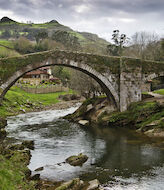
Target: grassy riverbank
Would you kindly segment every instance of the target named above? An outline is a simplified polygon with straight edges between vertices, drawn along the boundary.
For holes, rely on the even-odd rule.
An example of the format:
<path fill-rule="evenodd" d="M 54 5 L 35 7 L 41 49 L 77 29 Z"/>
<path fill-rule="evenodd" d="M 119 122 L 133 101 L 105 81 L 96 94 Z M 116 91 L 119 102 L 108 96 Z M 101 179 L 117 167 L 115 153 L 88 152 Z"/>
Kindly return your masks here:
<path fill-rule="evenodd" d="M 34 94 L 28 93 L 17 87 L 12 87 L 7 93 L 5 97 L 5 99 L 0 107 L 0 116 L 4 118 L 8 116 L 17 114 L 23 112 L 28 111 L 32 111 L 37 109 L 42 108 L 45 106 L 47 106 L 55 104 L 60 101 L 58 100 L 59 95 L 62 95 L 70 93 L 70 94 L 73 93 L 71 89 L 69 92 L 60 92 L 45 94 Z"/>
<path fill-rule="evenodd" d="M 158 89 L 160 90 L 156 90 L 153 92 L 161 95 L 164 95 L 164 89 Z"/>
<path fill-rule="evenodd" d="M 38 109 L 43 108 L 46 106 L 52 105 L 58 103 L 59 99 L 58 100 L 59 95 L 70 94 L 74 93 L 70 90 L 69 92 L 61 92 L 46 94 L 31 94 L 24 91 L 17 87 L 12 87 L 7 93 L 5 97 L 5 99 L 0 107 L 0 190 L 32 190 L 36 189 L 36 187 L 37 181 L 34 181 L 28 180 L 29 175 L 29 171 L 27 167 L 28 164 L 30 159 L 30 152 L 25 150 L 11 150 L 9 149 L 7 144 L 3 142 L 6 134 L 5 130 L 5 126 L 6 124 L 5 119 L 7 116 L 14 115 L 18 114 L 22 112 L 31 111 Z"/>
<path fill-rule="evenodd" d="M 91 124 L 97 124 L 100 126 L 115 127 L 119 128 L 120 127 L 125 127 L 133 129 L 141 132 L 149 136 L 154 137 L 164 137 L 164 104 L 157 101 L 151 99 L 147 99 L 143 101 L 139 102 L 133 103 L 129 106 L 128 110 L 123 112 L 112 111 L 110 110 L 111 106 L 107 104 L 107 100 L 103 98 L 96 98 L 94 99 L 88 100 L 84 102 L 80 108 L 73 114 L 68 116 L 66 116 L 66 118 L 74 121 L 84 120 L 88 120 L 91 126 L 93 125 Z"/>
<path fill-rule="evenodd" d="M 28 172 L 27 163 L 28 165 L 29 157 L 27 151 L 11 151 L 10 153 L 2 155 L 0 155 L 0 189 L 3 190 L 19 190 L 17 189 L 24 190 L 34 190 L 36 182 L 27 180 L 26 175 Z"/>

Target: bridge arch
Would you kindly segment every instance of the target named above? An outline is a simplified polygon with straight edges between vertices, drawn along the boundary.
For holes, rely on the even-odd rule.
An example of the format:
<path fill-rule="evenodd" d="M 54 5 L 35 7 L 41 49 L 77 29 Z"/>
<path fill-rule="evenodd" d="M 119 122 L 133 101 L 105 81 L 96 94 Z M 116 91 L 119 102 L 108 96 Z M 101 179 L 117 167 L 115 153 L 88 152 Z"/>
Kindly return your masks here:
<path fill-rule="evenodd" d="M 108 77 L 100 73 L 90 66 L 84 61 L 79 62 L 75 60 L 72 59 L 62 58 L 59 57 L 56 59 L 50 57 L 46 59 L 46 60 L 34 63 L 28 64 L 28 65 L 23 67 L 17 71 L 12 74 L 5 83 L 3 83 L 0 87 L 2 90 L 2 92 L 0 96 L 0 99 L 3 99 L 8 90 L 15 84 L 17 80 L 18 80 L 25 74 L 29 72 L 43 67 L 52 66 L 63 66 L 72 68 L 80 71 L 86 74 L 92 78 L 99 83 L 99 84 L 109 99 L 112 100 L 113 103 L 118 110 L 119 108 L 119 97 L 117 92 L 114 86 L 110 80 L 110 79 L 109 75 Z"/>
<path fill-rule="evenodd" d="M 152 73 L 148 75 L 145 74 L 143 78 L 144 83 L 145 82 L 149 80 L 152 80 L 159 77 L 163 77 L 164 76 L 164 72 L 162 71 L 163 72 L 156 73 Z"/>

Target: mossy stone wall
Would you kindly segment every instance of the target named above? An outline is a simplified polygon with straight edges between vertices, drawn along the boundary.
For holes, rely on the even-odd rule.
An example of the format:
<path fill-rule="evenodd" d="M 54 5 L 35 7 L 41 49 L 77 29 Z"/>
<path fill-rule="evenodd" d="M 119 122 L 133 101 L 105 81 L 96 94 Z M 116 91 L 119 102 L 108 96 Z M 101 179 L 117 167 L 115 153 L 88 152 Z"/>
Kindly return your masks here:
<path fill-rule="evenodd" d="M 153 77 L 157 75 L 161 75 L 164 70 L 164 63 L 159 62 L 145 61 L 139 59 L 135 59 L 126 57 L 116 57 L 83 53 L 66 51 L 52 50 L 43 52 L 25 55 L 23 56 L 0 59 L 0 81 L 1 97 L 3 97 L 7 91 L 15 82 L 19 78 L 25 73 L 30 71 L 44 66 L 53 65 L 58 65 L 67 66 L 78 69 L 92 77 L 101 85 L 103 89 L 107 96 L 111 98 L 118 109 L 122 111 L 126 110 L 129 104 L 133 102 L 141 101 L 141 92 L 142 84 L 148 79 L 150 75 Z"/>

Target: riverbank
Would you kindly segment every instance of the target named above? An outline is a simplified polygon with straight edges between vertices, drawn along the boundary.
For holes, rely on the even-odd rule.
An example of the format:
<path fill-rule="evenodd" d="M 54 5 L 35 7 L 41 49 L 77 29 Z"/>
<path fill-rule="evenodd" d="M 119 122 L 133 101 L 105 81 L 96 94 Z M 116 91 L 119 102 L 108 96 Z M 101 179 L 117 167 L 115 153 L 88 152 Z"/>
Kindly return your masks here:
<path fill-rule="evenodd" d="M 85 121 L 84 124 L 91 125 L 89 126 L 96 125 L 100 125 L 104 127 L 119 128 L 129 128 L 135 130 L 136 132 L 140 132 L 150 137 L 164 137 L 164 104 L 160 97 L 159 101 L 155 98 L 149 98 L 142 101 L 141 102 L 133 103 L 129 106 L 128 110 L 123 112 L 112 111 L 111 105 L 108 102 L 106 98 L 96 97 L 98 98 L 88 100 L 84 102 L 78 110 L 74 113 L 65 117 L 65 118 L 76 122 L 83 123 L 79 121 Z"/>
<path fill-rule="evenodd" d="M 67 94 L 71 94 L 74 93 L 70 90 L 69 92 L 62 92 L 47 94 L 30 94 L 25 92 L 17 87 L 12 87 L 6 95 L 5 99 L 2 103 L 0 107 L 0 190 L 15 190 L 20 189 L 24 190 L 43 189 L 47 186 L 55 185 L 51 182 L 45 182 L 38 179 L 33 181 L 29 178 L 31 173 L 27 166 L 29 163 L 31 157 L 30 150 L 27 150 L 26 147 L 12 150 L 8 148 L 11 145 L 6 138 L 7 133 L 5 129 L 7 124 L 6 117 L 16 115 L 22 113 L 47 110 L 52 109 L 65 109 L 71 107 L 81 101 L 79 100 L 73 100 L 65 102 L 61 100 L 59 100 L 59 96 Z M 59 184 L 56 185 L 59 186 Z"/>
<path fill-rule="evenodd" d="M 72 94 L 75 93 L 71 90 L 68 91 L 70 92 L 60 92 L 45 94 L 31 94 L 26 92 L 19 88 L 15 86 L 11 88 L 7 93 L 4 100 L 0 106 L 0 116 L 1 118 L 5 118 L 9 116 L 16 115 L 20 114 L 21 113 L 36 111 L 40 111 L 53 108 L 58 107 L 59 104 L 59 110 L 61 106 L 60 104 L 61 100 L 60 101 L 59 96 L 68 94 Z"/>
<path fill-rule="evenodd" d="M 143 134 L 153 128 L 146 126 L 157 120 L 159 121 L 158 125 L 152 129 L 158 129 L 158 133 L 162 134 L 162 120 L 161 120 L 164 116 L 164 108 L 163 104 L 158 102 L 153 99 L 147 99 L 142 102 L 135 103 L 131 105 L 127 111 L 122 113 L 114 111 L 114 107 L 109 103 L 105 97 L 97 97 L 93 99 L 86 100 L 80 108 L 73 114 L 66 117 L 67 118 L 77 122 L 81 120 L 85 120 L 89 121 L 88 125 L 93 126 L 97 124 L 100 126 L 105 127 L 119 128 L 130 128 L 135 131 L 139 131 Z M 61 189 L 67 189 L 74 184 L 76 189 L 87 189 L 89 184 L 78 179 L 71 180 L 67 183 L 45 181 L 39 180 L 39 176 L 36 176 L 37 180 L 32 180 L 27 177 L 26 173 L 30 174 L 27 168 L 27 164 L 30 157 L 30 152 L 23 150 L 10 150 L 10 155 L 5 153 L 1 154 L 2 166 L 0 170 L 0 182 L 2 181 L 4 186 L 0 185 L 0 189 L 5 190 L 10 189 L 12 190 L 11 186 L 15 189 L 49 189 L 49 190 L 58 188 Z M 32 109 L 32 111 L 40 111 L 52 109 L 65 109 L 74 105 L 79 101 L 77 99 L 72 101 L 62 101 L 57 103 L 53 105 L 45 105 L 40 108 Z M 1 126 L 5 126 L 6 124 L 5 120 L 1 118 Z M 1 150 L 5 150 L 4 146 Z M 82 188 L 81 184 L 85 185 Z M 20 113 L 24 112 L 20 110 Z M 26 163 L 26 165 L 23 164 Z"/>

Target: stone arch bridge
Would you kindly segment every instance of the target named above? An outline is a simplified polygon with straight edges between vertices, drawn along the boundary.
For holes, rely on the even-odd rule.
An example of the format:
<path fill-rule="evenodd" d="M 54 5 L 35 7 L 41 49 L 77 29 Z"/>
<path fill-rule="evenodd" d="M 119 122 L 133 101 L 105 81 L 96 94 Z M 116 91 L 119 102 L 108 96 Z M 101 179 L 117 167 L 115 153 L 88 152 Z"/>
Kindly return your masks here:
<path fill-rule="evenodd" d="M 122 111 L 126 110 L 129 104 L 133 102 L 141 101 L 141 90 L 143 83 L 158 76 L 164 75 L 164 63 L 159 62 L 143 61 L 143 60 L 124 57 L 117 57 L 98 55 L 84 53 L 63 51 L 55 50 L 50 51 L 40 52 L 17 57 L 13 57 L 0 59 L 0 100 L 1 102 L 6 93 L 14 83 L 26 73 L 33 70 L 46 66 L 59 65 L 73 68 L 79 70 L 93 78 L 98 82 L 108 97 L 113 103 L 118 110 Z"/>

